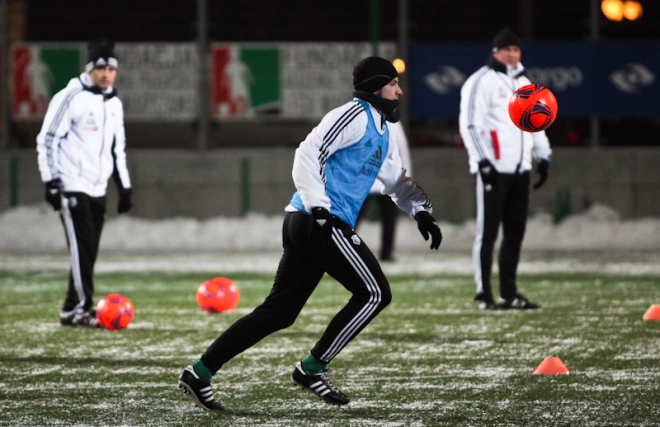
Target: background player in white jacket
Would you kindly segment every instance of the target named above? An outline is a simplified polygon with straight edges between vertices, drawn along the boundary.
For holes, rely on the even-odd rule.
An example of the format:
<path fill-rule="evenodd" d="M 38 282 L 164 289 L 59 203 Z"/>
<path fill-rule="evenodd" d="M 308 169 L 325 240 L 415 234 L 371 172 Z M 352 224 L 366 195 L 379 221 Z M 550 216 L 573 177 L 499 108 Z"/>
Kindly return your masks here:
<path fill-rule="evenodd" d="M 199 407 L 216 411 L 224 408 L 213 399 L 210 382 L 212 377 L 224 364 L 268 335 L 291 326 L 325 273 L 336 279 L 352 294 L 348 302 L 334 317 L 310 353 L 295 365 L 291 380 L 330 404 L 346 405 L 351 400 L 329 381 L 326 367 L 338 354 L 391 300 L 390 287 L 374 255 L 354 230 L 357 215 L 375 180 L 379 180 L 398 206 L 416 220 L 420 231 L 427 241 L 431 234 L 431 249 L 438 249 L 443 235 L 431 215 L 432 206 L 424 191 L 405 174 L 389 122 L 398 122 L 398 98 L 402 93 L 398 84 L 398 74 L 390 62 L 380 57 L 368 57 L 357 64 L 353 71 L 354 99 L 329 112 L 296 149 L 292 175 L 297 191 L 287 207 L 282 233 L 284 250 L 270 295 L 252 313 L 237 321 L 210 345 L 199 361 L 185 368 L 178 383 Z"/>
<path fill-rule="evenodd" d="M 119 190 L 118 213 L 124 213 L 131 209 L 131 185 L 126 162 L 123 107 L 113 87 L 117 72 L 118 62 L 112 50 L 114 44 L 106 39 L 89 42 L 88 49 L 88 62 L 84 73 L 70 81 L 66 88 L 55 94 L 50 103 L 40 132 L 37 137 L 38 164 L 42 180 L 46 187 L 46 199 L 60 215 L 64 227 L 71 259 L 71 267 L 68 290 L 60 316 L 61 325 L 97 327 L 93 298 L 94 289 L 93 272 L 104 221 L 107 181 L 113 174 Z"/>
<path fill-rule="evenodd" d="M 533 158 L 537 160 L 540 179 L 533 187 L 538 190 L 547 179 L 551 151 L 548 139 L 543 131 L 534 133 L 525 132 L 516 127 L 508 115 L 508 102 L 512 94 L 517 88 L 531 83 L 524 73 L 525 69 L 521 63 L 521 39 L 509 29 L 504 29 L 496 35 L 493 41 L 493 53 L 486 66 L 482 67 L 467 79 L 462 88 L 459 121 L 460 132 L 469 156 L 470 173 L 476 174 L 477 226 L 473 249 L 476 289 L 475 299 L 482 310 L 503 309 L 533 309 L 538 307 L 518 292 L 516 280 L 518 263 L 528 215 L 530 172 Z M 503 231 L 503 238 L 499 254 L 500 301 L 495 305 L 491 288 L 491 278 L 493 250 L 501 222 Z"/>

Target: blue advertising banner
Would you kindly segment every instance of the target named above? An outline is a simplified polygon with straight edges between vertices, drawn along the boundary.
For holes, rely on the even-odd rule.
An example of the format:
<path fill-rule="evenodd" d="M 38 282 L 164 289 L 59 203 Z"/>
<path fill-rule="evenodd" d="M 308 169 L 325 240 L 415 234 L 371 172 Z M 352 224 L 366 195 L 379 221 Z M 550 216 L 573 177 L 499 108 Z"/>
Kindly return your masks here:
<path fill-rule="evenodd" d="M 598 115 L 616 115 L 641 117 L 648 116 L 660 115 L 660 42 L 630 43 L 619 42 L 603 44 L 598 63 L 592 64 L 596 70 L 595 83 L 597 97 L 594 109 Z"/>
<path fill-rule="evenodd" d="M 557 97 L 560 116 L 581 117 L 611 115 L 643 117 L 660 115 L 660 42 L 565 42 L 561 43 L 528 43 L 523 46 L 522 62 L 531 81 L 549 87 Z M 437 44 L 413 44 L 410 49 L 411 91 L 411 118 L 458 117 L 461 86 L 470 75 L 486 63 L 491 53 L 489 43 L 473 43 Z"/>

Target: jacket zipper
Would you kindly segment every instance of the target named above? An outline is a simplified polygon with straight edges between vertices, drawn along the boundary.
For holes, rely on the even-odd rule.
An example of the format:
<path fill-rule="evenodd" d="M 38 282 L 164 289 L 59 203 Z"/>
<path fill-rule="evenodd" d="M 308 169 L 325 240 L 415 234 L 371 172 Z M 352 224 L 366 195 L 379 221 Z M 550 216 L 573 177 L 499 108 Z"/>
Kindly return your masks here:
<path fill-rule="evenodd" d="M 94 186 L 96 187 L 99 183 L 103 174 L 102 175 L 103 158 L 103 154 L 105 142 L 106 115 L 105 102 L 105 96 L 101 94 L 102 107 L 103 115 L 103 123 L 101 131 L 102 131 L 102 142 L 99 154 L 99 174 L 96 182 Z"/>
<path fill-rule="evenodd" d="M 518 174 L 522 164 L 524 148 L 524 131 L 520 130 L 520 157 L 514 174 Z M 516 78 L 512 78 L 514 90 L 515 92 L 517 85 L 517 80 Z"/>

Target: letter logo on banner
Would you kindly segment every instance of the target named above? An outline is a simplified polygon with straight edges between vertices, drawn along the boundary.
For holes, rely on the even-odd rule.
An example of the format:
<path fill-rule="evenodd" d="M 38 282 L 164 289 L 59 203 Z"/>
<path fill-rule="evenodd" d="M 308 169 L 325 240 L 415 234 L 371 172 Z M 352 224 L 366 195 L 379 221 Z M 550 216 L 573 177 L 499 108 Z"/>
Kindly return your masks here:
<path fill-rule="evenodd" d="M 655 80 L 655 76 L 645 65 L 638 63 L 630 63 L 626 65 L 628 69 L 613 72 L 609 77 L 614 86 L 624 93 L 632 94 L 640 91 L 642 87 L 652 85 Z"/>
<path fill-rule="evenodd" d="M 564 91 L 570 87 L 577 87 L 581 85 L 583 81 L 583 73 L 581 69 L 577 67 L 560 67 L 544 68 L 535 67 L 527 69 L 527 74 L 531 81 L 537 84 L 545 86 L 559 92 Z"/>
<path fill-rule="evenodd" d="M 131 120 L 191 120 L 196 117 L 197 106 L 200 102 L 198 91 L 198 73 L 199 55 L 195 43 L 119 43 L 115 49 L 119 64 L 118 91 L 124 106 L 125 117 Z"/>
<path fill-rule="evenodd" d="M 450 66 L 440 66 L 441 71 L 427 74 L 424 78 L 425 83 L 435 92 L 442 94 L 448 94 L 456 89 L 461 87 L 466 78 L 457 67 Z"/>

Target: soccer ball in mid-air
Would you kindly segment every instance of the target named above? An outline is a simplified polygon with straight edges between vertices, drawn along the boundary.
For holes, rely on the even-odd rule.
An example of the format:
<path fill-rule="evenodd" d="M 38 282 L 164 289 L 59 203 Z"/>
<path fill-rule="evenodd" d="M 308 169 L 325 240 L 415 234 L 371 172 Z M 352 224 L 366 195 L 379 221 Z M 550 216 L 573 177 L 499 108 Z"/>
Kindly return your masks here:
<path fill-rule="evenodd" d="M 547 88 L 543 86 L 534 84 L 530 84 L 521 87 L 514 92 L 509 101 L 508 110 L 511 119 L 516 126 L 524 131 L 531 132 L 537 132 L 547 129 L 554 121 L 556 117 L 558 108 L 557 100 L 552 92 Z"/>
<path fill-rule="evenodd" d="M 135 311 L 132 302 L 126 297 L 120 294 L 109 294 L 98 302 L 96 309 L 96 317 L 99 324 L 106 329 L 111 330 L 117 330 L 126 328 L 130 324 L 134 317 Z"/>
<path fill-rule="evenodd" d="M 239 290 L 236 284 L 230 279 L 223 277 L 217 277 L 201 284 L 197 291 L 196 297 L 198 305 L 205 311 L 209 313 L 218 313 L 230 310 L 237 306 L 240 298 Z"/>

